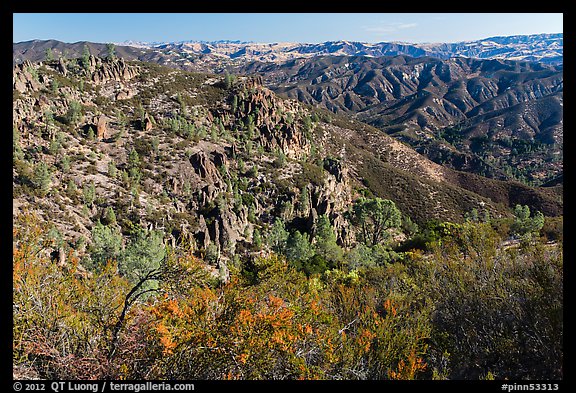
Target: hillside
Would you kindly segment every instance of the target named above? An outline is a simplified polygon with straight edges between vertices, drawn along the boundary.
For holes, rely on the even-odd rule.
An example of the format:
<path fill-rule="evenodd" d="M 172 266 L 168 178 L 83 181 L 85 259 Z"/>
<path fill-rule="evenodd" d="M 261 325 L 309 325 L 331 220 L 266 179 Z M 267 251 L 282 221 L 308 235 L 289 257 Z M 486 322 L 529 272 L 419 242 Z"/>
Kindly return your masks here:
<path fill-rule="evenodd" d="M 461 170 L 503 180 L 514 179 L 537 185 L 557 176 L 562 172 L 563 118 L 563 72 L 561 67 L 547 66 L 536 63 L 494 60 L 414 58 L 404 56 L 371 58 L 355 56 L 332 56 L 295 60 L 279 64 L 256 62 L 233 68 L 233 72 L 262 75 L 268 86 L 281 95 L 338 113 L 346 113 L 383 130 L 390 135 L 409 144 L 436 162 Z"/>

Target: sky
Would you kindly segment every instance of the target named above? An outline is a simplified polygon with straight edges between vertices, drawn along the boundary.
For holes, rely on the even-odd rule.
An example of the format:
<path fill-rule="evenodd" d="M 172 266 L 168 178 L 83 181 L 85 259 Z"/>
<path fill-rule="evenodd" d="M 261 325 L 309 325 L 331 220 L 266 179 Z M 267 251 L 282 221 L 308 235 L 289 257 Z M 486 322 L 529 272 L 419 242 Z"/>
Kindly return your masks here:
<path fill-rule="evenodd" d="M 292 42 L 313 43 L 342 40 L 366 42 L 404 42 L 415 43 L 438 42 L 457 42 L 497 36 L 563 32 L 563 14 L 558 13 L 395 13 L 179 13 L 17 13 L 13 15 L 13 42 L 50 39 L 71 43 L 81 41 L 122 43 L 126 41 L 159 42 L 235 40 L 258 42 Z"/>

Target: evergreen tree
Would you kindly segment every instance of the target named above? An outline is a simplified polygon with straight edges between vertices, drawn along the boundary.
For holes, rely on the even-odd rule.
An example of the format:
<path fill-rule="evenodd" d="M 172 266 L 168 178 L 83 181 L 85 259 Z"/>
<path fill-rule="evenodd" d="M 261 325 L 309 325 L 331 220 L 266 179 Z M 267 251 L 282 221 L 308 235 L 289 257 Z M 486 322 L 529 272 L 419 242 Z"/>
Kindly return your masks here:
<path fill-rule="evenodd" d="M 284 223 L 280 218 L 276 218 L 276 219 L 269 233 L 268 238 L 268 244 L 272 250 L 279 254 L 283 254 L 285 250 L 286 244 L 289 234 L 286 230 Z"/>
<path fill-rule="evenodd" d="M 320 215 L 316 223 L 315 238 L 315 251 L 327 261 L 334 263 L 340 261 L 343 254 L 342 250 L 337 243 L 337 237 L 328 217 L 325 215 Z"/>
<path fill-rule="evenodd" d="M 116 216 L 114 210 L 111 205 L 104 210 L 102 218 L 103 224 L 108 225 L 112 225 L 116 224 Z"/>
<path fill-rule="evenodd" d="M 82 115 L 82 108 L 81 104 L 77 101 L 71 101 L 69 105 L 69 108 L 65 116 L 65 119 L 67 123 L 71 125 L 76 126 L 78 122 L 79 122 Z"/>
<path fill-rule="evenodd" d="M 60 163 L 60 167 L 63 173 L 68 173 L 70 170 L 70 161 L 67 155 L 64 155 L 61 160 Z"/>
<path fill-rule="evenodd" d="M 224 85 L 226 89 L 230 89 L 232 85 L 232 76 L 227 72 L 229 71 L 225 71 L 224 78 Z"/>
<path fill-rule="evenodd" d="M 307 214 L 310 208 L 310 201 L 308 187 L 306 184 L 302 189 L 298 200 L 298 211 L 300 215 L 304 215 Z"/>
<path fill-rule="evenodd" d="M 262 240 L 259 229 L 257 228 L 255 228 L 253 232 L 253 239 L 252 243 L 254 247 L 258 250 L 262 249 Z"/>
<path fill-rule="evenodd" d="M 511 229 L 512 233 L 518 236 L 530 236 L 534 233 L 536 233 L 543 227 L 544 223 L 544 215 L 540 212 L 536 212 L 531 218 L 531 214 L 529 206 L 525 205 L 523 206 L 518 204 L 515 206 L 514 213 L 515 219 L 512 225 Z"/>
<path fill-rule="evenodd" d="M 288 238 L 286 244 L 286 249 L 285 254 L 288 260 L 292 262 L 301 263 L 311 258 L 314 254 L 314 249 L 310 243 L 308 234 L 306 233 L 303 234 L 296 230 L 291 233 Z"/>
<path fill-rule="evenodd" d="M 46 195 L 50 189 L 51 181 L 51 173 L 48 165 L 44 162 L 38 162 L 34 167 L 34 168 L 31 180 L 33 185 L 35 189 L 37 189 L 42 196 Z"/>
<path fill-rule="evenodd" d="M 397 208 L 393 201 L 379 198 L 369 199 L 365 198 L 361 198 L 354 203 L 352 220 L 355 225 L 359 227 L 359 239 L 368 246 L 372 246 L 377 244 L 386 239 L 388 228 L 398 228 L 401 224 L 401 213 Z"/>
<path fill-rule="evenodd" d="M 118 228 L 104 225 L 98 220 L 91 231 L 92 239 L 92 243 L 90 255 L 91 256 L 92 264 L 88 267 L 93 270 L 97 270 L 106 264 L 108 260 L 118 260 L 121 254 L 122 248 L 122 236 L 119 231 Z"/>
<path fill-rule="evenodd" d="M 107 52 L 107 58 L 112 59 L 116 58 L 115 53 L 115 45 L 112 43 L 108 43 L 106 44 Z"/>
<path fill-rule="evenodd" d="M 113 160 L 111 159 L 108 164 L 108 174 L 111 178 L 115 178 L 117 173 L 117 169 L 115 164 Z"/>
<path fill-rule="evenodd" d="M 147 274 L 152 271 L 159 269 L 166 254 L 166 250 L 163 241 L 163 231 L 150 231 L 138 230 L 129 243 L 122 255 L 119 265 L 119 272 L 131 282 L 136 283 Z M 151 282 L 147 285 L 153 285 Z"/>
<path fill-rule="evenodd" d="M 412 221 L 412 219 L 408 216 L 403 216 L 401 226 L 404 233 L 409 237 L 411 237 L 418 233 L 419 229 L 418 225 Z"/>
<path fill-rule="evenodd" d="M 88 128 L 87 135 L 87 139 L 91 141 L 93 141 L 95 138 L 95 133 L 92 127 L 91 126 Z"/>
<path fill-rule="evenodd" d="M 128 156 L 128 168 L 132 169 L 133 168 L 139 169 L 140 167 L 140 158 L 138 152 L 133 148 L 132 148 Z"/>
<path fill-rule="evenodd" d="M 90 50 L 88 46 L 89 45 L 84 45 L 83 51 L 81 59 L 82 64 L 83 68 L 87 71 L 89 70 L 90 62 Z"/>
<path fill-rule="evenodd" d="M 51 48 L 47 48 L 45 51 L 45 60 L 46 62 L 50 62 L 54 61 L 54 56 Z"/>
<path fill-rule="evenodd" d="M 94 203 L 96 195 L 96 193 L 94 181 L 91 181 L 91 182 L 84 185 L 83 192 L 83 196 L 84 202 L 86 206 L 90 206 Z"/>

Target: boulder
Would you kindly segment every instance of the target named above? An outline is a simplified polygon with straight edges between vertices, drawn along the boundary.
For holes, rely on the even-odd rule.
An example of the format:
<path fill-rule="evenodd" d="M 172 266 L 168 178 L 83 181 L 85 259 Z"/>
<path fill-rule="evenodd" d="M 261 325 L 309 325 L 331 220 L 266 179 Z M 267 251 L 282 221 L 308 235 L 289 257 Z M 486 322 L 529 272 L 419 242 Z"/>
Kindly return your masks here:
<path fill-rule="evenodd" d="M 99 140 L 103 140 L 107 138 L 108 130 L 107 123 L 108 119 L 103 115 L 102 115 L 97 118 L 96 126 L 97 124 L 97 139 Z"/>
<path fill-rule="evenodd" d="M 149 114 L 146 111 L 144 119 L 144 130 L 147 131 L 151 130 L 153 127 L 153 122 Z"/>

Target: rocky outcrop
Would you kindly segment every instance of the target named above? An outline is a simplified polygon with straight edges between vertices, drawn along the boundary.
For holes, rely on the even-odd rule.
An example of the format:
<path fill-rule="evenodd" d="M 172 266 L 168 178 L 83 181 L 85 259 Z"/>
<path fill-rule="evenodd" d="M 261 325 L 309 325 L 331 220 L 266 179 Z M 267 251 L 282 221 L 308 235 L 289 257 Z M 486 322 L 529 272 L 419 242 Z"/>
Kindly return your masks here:
<path fill-rule="evenodd" d="M 21 64 L 14 67 L 13 70 L 13 88 L 21 93 L 24 93 L 29 90 L 34 91 L 38 91 L 42 86 L 40 82 L 34 73 L 35 67 L 30 61 L 26 61 Z"/>
<path fill-rule="evenodd" d="M 149 114 L 146 111 L 144 119 L 144 123 L 143 127 L 145 131 L 150 131 L 153 127 L 153 121 Z"/>
<path fill-rule="evenodd" d="M 63 59 L 65 58 L 60 57 L 58 64 L 58 71 L 64 75 L 62 76 L 67 76 L 68 71 L 67 70 L 66 61 Z"/>
<path fill-rule="evenodd" d="M 97 139 L 101 141 L 107 138 L 108 136 L 108 129 L 107 125 L 108 121 L 107 117 L 103 115 L 100 116 L 96 118 L 95 117 L 95 122 L 97 129 Z"/>
<path fill-rule="evenodd" d="M 310 191 L 310 202 L 309 225 L 312 226 L 319 215 L 325 215 L 329 217 L 331 222 L 338 237 L 339 243 L 347 246 L 353 244 L 353 231 L 350 230 L 350 224 L 345 218 L 344 212 L 348 210 L 352 204 L 353 197 L 349 183 L 348 169 L 339 161 L 332 159 L 326 159 L 324 163 L 324 168 L 327 173 L 321 185 L 312 185 Z"/>
<path fill-rule="evenodd" d="M 137 94 L 137 90 L 128 88 L 123 88 L 118 92 L 116 94 L 115 99 L 118 100 L 125 100 L 129 99 L 133 97 Z"/>
<path fill-rule="evenodd" d="M 201 150 L 196 153 L 190 156 L 189 160 L 193 167 L 196 173 L 205 181 L 210 184 L 217 184 L 221 182 L 220 176 L 212 155 L 210 155 L 203 150 Z"/>
<path fill-rule="evenodd" d="M 90 79 L 96 84 L 103 84 L 110 81 L 126 81 L 130 80 L 138 75 L 139 71 L 136 66 L 128 65 L 122 58 L 108 59 L 95 58 L 91 55 L 89 65 Z"/>
<path fill-rule="evenodd" d="M 237 105 L 235 116 L 244 120 L 245 124 L 252 122 L 253 126 L 259 133 L 259 143 L 268 151 L 275 151 L 279 148 L 288 158 L 299 158 L 310 151 L 310 145 L 304 135 L 301 125 L 297 120 L 300 107 L 296 101 L 281 100 L 271 91 L 263 87 L 261 77 L 248 77 L 240 84 L 236 95 Z"/>

